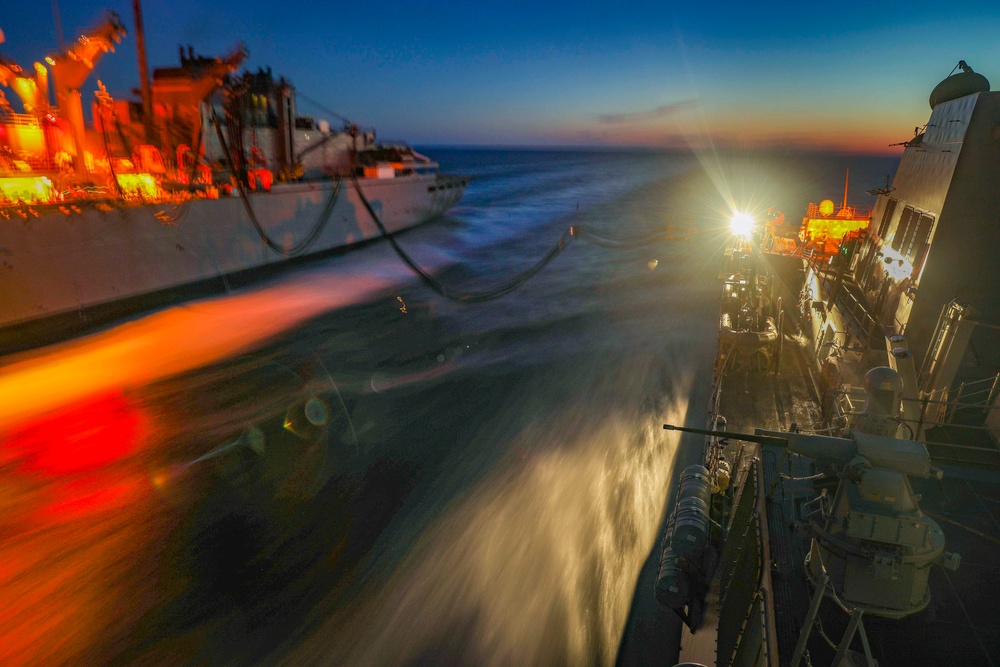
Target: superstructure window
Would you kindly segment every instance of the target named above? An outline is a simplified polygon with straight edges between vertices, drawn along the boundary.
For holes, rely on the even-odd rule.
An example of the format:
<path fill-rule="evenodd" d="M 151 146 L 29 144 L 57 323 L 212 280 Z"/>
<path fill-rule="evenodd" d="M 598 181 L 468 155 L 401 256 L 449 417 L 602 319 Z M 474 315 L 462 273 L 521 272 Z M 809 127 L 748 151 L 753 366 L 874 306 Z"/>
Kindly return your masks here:
<path fill-rule="evenodd" d="M 918 276 L 929 249 L 931 232 L 933 228 L 934 218 L 926 214 L 922 214 L 916 227 L 907 256 L 914 268 L 914 276 Z"/>
<path fill-rule="evenodd" d="M 902 254 L 907 257 L 912 264 L 920 245 L 925 244 L 929 235 L 933 221 L 932 217 L 926 214 L 921 214 L 914 225 L 911 223 L 909 237 L 904 239 L 904 243 L 901 250 Z"/>
<path fill-rule="evenodd" d="M 915 225 L 919 218 L 919 214 L 912 207 L 906 206 L 901 215 L 892 240 L 891 247 L 895 250 L 902 252 L 903 244 L 911 230 L 911 225 Z"/>
<path fill-rule="evenodd" d="M 919 272 L 929 249 L 929 240 L 934 223 L 934 216 L 918 211 L 907 205 L 903 210 L 892 240 L 891 246 L 907 259 L 914 268 L 915 274 Z"/>
<path fill-rule="evenodd" d="M 893 199 L 888 199 L 884 208 L 877 232 L 877 234 L 880 239 L 884 239 L 887 232 L 896 208 L 897 200 Z"/>

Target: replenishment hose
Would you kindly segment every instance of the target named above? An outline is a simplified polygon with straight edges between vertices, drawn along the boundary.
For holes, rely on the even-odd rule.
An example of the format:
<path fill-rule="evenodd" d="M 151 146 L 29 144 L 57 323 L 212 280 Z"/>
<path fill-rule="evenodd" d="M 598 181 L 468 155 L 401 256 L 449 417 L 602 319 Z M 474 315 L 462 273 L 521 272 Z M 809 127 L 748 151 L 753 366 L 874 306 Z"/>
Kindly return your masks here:
<path fill-rule="evenodd" d="M 259 221 L 254 211 L 242 178 L 237 173 L 236 180 L 239 194 L 249 218 L 262 241 L 270 248 L 284 257 L 289 258 L 300 254 L 309 248 L 325 227 L 330 217 L 342 186 L 342 181 L 339 177 L 335 180 L 336 184 L 311 231 L 299 242 L 287 249 L 269 236 Z M 223 134 L 217 115 L 213 111 L 213 123 L 224 154 L 229 162 L 231 168 L 235 168 L 236 163 Z"/>
<path fill-rule="evenodd" d="M 353 185 L 369 215 L 378 228 L 380 232 L 403 262 L 433 291 L 445 298 L 460 303 L 476 303 L 494 300 L 513 292 L 527 282 L 556 258 L 574 238 L 582 238 L 602 247 L 619 248 L 643 247 L 653 242 L 663 240 L 663 234 L 656 234 L 640 238 L 626 238 L 616 239 L 604 236 L 584 225 L 571 226 L 562 234 L 555 245 L 532 266 L 516 275 L 506 282 L 487 290 L 474 292 L 452 289 L 446 286 L 422 269 L 402 248 L 395 239 L 393 234 L 389 233 L 361 189 L 356 176 L 351 176 Z"/>

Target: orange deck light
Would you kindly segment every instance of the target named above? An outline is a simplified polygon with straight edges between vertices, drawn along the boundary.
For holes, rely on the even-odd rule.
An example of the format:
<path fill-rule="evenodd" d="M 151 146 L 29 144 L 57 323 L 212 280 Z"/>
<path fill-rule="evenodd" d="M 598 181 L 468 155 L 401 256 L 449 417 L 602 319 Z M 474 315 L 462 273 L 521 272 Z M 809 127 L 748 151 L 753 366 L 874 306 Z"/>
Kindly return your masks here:
<path fill-rule="evenodd" d="M 0 197 L 15 203 L 35 204 L 48 202 L 54 200 L 54 190 L 52 181 L 46 176 L 18 176 L 16 177 L 0 177 Z"/>
<path fill-rule="evenodd" d="M 159 194 L 159 188 L 153 176 L 147 173 L 140 173 L 138 174 L 117 174 L 116 176 L 118 183 L 122 190 L 129 194 L 135 194 L 147 199 L 155 199 Z"/>

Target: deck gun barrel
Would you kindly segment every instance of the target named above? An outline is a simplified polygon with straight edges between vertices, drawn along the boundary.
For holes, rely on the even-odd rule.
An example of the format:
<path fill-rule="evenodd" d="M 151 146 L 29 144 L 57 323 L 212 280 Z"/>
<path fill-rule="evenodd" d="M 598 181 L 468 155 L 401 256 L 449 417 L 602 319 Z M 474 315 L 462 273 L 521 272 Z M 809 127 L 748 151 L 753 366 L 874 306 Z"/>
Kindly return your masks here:
<path fill-rule="evenodd" d="M 664 429 L 705 435 L 783 447 L 794 453 L 817 460 L 842 465 L 848 465 L 860 455 L 868 460 L 871 465 L 921 477 L 941 477 L 941 472 L 931 466 L 926 447 L 922 442 L 869 434 L 852 430 L 850 438 L 846 438 L 790 432 L 756 429 L 753 435 L 735 432 L 700 429 L 664 424 Z"/>
<path fill-rule="evenodd" d="M 678 426 L 670 424 L 664 424 L 663 429 L 712 436 L 752 442 L 764 445 L 770 445 L 784 447 L 788 446 L 788 439 L 784 437 L 768 435 L 752 435 L 729 431 L 701 429 L 688 427 Z"/>
<path fill-rule="evenodd" d="M 735 432 L 701 429 L 664 424 L 664 429 L 673 430 L 744 441 L 787 448 L 791 452 L 814 459 L 843 464 L 850 462 L 858 453 L 857 443 L 852 439 L 792 432 L 774 431 L 757 428 L 753 435 Z"/>

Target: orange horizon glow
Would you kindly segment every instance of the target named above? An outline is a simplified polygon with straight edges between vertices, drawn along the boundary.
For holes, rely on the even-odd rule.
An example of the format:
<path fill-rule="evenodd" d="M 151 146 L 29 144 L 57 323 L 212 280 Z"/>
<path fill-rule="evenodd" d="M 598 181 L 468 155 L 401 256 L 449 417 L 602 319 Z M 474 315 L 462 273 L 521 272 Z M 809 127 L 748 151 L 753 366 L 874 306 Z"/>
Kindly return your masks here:
<path fill-rule="evenodd" d="M 675 132 L 652 129 L 635 129 L 598 134 L 571 130 L 555 132 L 550 135 L 555 142 L 576 145 L 594 144 L 598 145 L 643 148 L 656 148 L 699 151 L 706 150 L 793 150 L 841 153 L 887 157 L 902 155 L 903 148 L 900 144 L 909 138 L 896 133 L 871 129 L 852 131 L 846 129 L 820 137 L 807 131 L 758 131 L 743 134 L 736 130 L 729 130 L 715 134 Z"/>
<path fill-rule="evenodd" d="M 921 122 L 916 109 L 892 114 L 864 115 L 860 112 L 849 113 L 795 108 L 772 110 L 740 106 L 721 109 L 707 109 L 693 105 L 665 118 L 636 116 L 635 120 L 607 123 L 591 117 L 562 121 L 538 128 L 538 135 L 556 143 L 605 145 L 694 150 L 794 150 L 831 152 L 878 156 L 896 156 L 902 153 L 901 143 L 911 138 L 908 129 Z"/>

